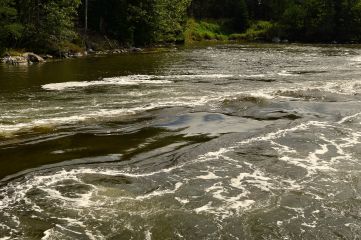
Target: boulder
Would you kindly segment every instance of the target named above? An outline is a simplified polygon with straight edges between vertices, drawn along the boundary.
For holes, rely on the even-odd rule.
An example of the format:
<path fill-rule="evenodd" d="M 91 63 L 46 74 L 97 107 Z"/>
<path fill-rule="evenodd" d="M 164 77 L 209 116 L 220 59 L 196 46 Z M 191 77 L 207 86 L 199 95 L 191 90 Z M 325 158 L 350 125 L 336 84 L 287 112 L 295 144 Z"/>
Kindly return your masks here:
<path fill-rule="evenodd" d="M 282 40 L 278 37 L 274 37 L 272 40 L 273 43 L 280 43 L 281 41 Z"/>
<path fill-rule="evenodd" d="M 24 52 L 23 57 L 27 59 L 27 61 L 31 62 L 36 63 L 44 62 L 45 60 L 41 57 L 40 56 L 33 53 L 25 53 Z"/>
<path fill-rule="evenodd" d="M 120 49 L 114 49 L 112 53 L 115 54 L 119 54 L 124 52 Z"/>
<path fill-rule="evenodd" d="M 84 54 L 80 52 L 74 52 L 76 53 L 69 54 L 69 57 L 75 58 L 79 58 L 84 56 Z"/>
<path fill-rule="evenodd" d="M 44 55 L 41 55 L 41 57 L 45 60 L 49 59 L 53 59 L 53 56 L 48 54 Z"/>
<path fill-rule="evenodd" d="M 140 52 L 144 51 L 140 48 L 138 48 L 134 47 L 129 50 L 132 52 Z"/>
<path fill-rule="evenodd" d="M 14 57 L 10 56 L 6 56 L 3 60 L 4 63 L 15 65 L 19 65 L 28 64 L 28 62 L 27 58 L 26 58 L 22 56 L 16 56 Z"/>

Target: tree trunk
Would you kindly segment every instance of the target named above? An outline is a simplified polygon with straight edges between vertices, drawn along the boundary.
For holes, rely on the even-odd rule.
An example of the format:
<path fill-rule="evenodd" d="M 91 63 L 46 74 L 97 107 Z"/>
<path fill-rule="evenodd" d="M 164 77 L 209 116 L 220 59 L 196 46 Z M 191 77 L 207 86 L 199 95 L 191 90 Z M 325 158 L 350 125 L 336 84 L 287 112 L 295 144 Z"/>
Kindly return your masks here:
<path fill-rule="evenodd" d="M 87 33 L 88 27 L 88 0 L 85 0 L 85 27 L 84 27 L 85 29 L 85 33 Z"/>

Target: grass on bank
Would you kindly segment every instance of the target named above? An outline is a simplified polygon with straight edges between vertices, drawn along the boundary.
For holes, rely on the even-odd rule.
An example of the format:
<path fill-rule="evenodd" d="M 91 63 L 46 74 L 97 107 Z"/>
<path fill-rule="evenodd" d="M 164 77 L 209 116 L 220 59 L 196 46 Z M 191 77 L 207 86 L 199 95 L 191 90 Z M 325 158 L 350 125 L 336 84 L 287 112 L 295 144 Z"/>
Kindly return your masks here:
<path fill-rule="evenodd" d="M 268 21 L 258 21 L 251 23 L 249 28 L 245 32 L 239 33 L 235 32 L 230 26 L 229 22 L 226 20 L 202 20 L 198 21 L 194 19 L 189 19 L 187 23 L 185 33 L 184 32 L 185 43 L 188 43 L 204 41 L 270 41 L 274 37 L 278 37 L 279 33 L 279 27 L 275 24 Z"/>
<path fill-rule="evenodd" d="M 184 33 L 185 42 L 188 43 L 206 40 L 219 40 L 224 41 L 228 40 L 229 30 L 229 29 L 224 22 L 208 20 L 196 21 L 196 20 L 192 18 L 187 21 L 186 29 Z"/>

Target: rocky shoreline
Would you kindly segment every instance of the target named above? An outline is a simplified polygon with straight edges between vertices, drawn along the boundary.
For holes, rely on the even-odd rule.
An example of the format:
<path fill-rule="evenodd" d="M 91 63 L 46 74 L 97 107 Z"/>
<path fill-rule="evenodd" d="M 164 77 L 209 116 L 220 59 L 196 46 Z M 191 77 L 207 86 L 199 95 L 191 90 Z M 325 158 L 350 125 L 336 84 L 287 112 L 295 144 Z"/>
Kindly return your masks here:
<path fill-rule="evenodd" d="M 145 49 L 139 48 L 132 47 L 134 48 L 113 49 L 109 50 L 96 51 L 89 49 L 86 51 L 73 53 L 69 52 L 67 53 L 63 53 L 59 56 L 54 56 L 49 54 L 41 55 L 36 54 L 31 52 L 26 52 L 22 54 L 18 55 L 13 55 L 7 54 L 6 53 L 4 57 L 0 58 L 0 62 L 11 65 L 30 65 L 36 63 L 43 63 L 49 60 L 56 59 L 60 59 L 79 58 L 84 57 L 90 55 L 108 55 L 115 54 L 132 53 L 143 52 Z"/>

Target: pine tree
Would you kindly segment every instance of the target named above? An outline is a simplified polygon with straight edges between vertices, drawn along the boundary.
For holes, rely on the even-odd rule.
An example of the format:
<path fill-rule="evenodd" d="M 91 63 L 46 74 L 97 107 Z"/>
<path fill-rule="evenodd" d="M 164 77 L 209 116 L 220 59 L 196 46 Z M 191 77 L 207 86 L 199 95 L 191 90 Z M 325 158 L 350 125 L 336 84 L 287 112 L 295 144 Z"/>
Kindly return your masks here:
<path fill-rule="evenodd" d="M 17 11 L 14 7 L 14 3 L 13 0 L 1 0 L 0 3 L 0 53 L 2 53 L 6 47 L 8 47 L 14 44 L 21 36 L 23 28 L 21 24 L 18 23 L 17 15 Z"/>

